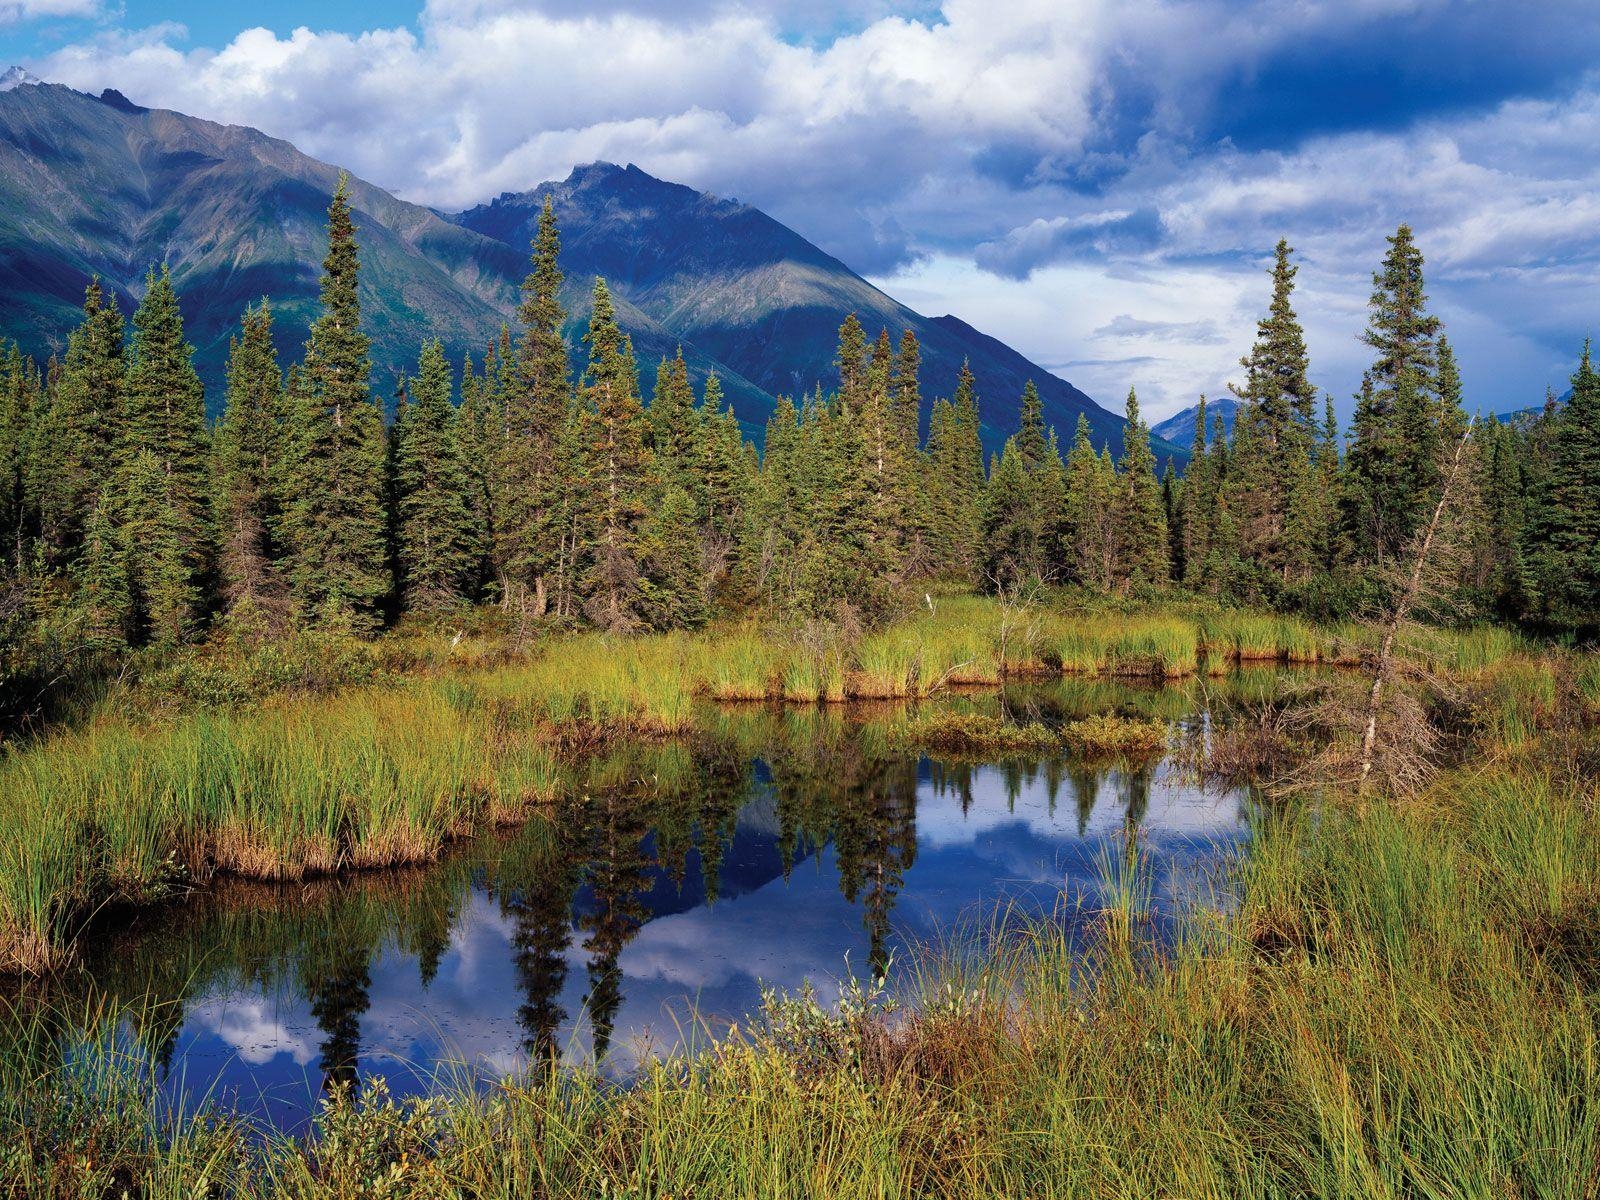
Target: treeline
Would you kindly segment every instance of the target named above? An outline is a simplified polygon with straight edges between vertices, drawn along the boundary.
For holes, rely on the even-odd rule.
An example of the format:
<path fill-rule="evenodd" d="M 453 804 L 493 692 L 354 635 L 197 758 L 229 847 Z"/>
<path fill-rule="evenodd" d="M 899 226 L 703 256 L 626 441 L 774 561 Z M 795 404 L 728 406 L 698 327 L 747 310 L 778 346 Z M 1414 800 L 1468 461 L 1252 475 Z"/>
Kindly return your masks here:
<path fill-rule="evenodd" d="M 1458 555 L 1451 600 L 1472 611 L 1569 627 L 1595 625 L 1600 592 L 1600 383 L 1585 352 L 1570 401 L 1521 428 L 1467 420 L 1453 352 L 1427 307 L 1420 254 L 1402 225 L 1376 277 L 1365 341 L 1374 351 L 1347 442 L 1311 385 L 1288 245 L 1278 244 L 1271 301 L 1235 391 L 1243 403 L 1231 441 L 1201 418 L 1186 475 L 1158 471 L 1133 392 L 1121 459 L 1093 446 L 1082 418 L 1064 455 L 1031 383 L 1023 395 L 1020 427 L 987 465 L 981 450 L 976 382 L 964 368 L 953 398 L 924 402 L 915 336 L 869 338 L 853 315 L 841 327 L 836 389 L 778 402 L 760 454 L 744 439 L 713 375 L 697 398 L 682 356 L 659 363 L 649 406 L 604 281 L 597 281 L 578 372 L 563 336 L 559 230 L 545 205 L 516 323 L 456 375 L 437 340 L 423 345 L 390 425 L 375 391 L 359 302 L 356 233 L 342 182 L 330 208 L 320 310 L 300 360 L 283 369 L 274 347 L 270 303 L 248 309 L 231 349 L 224 416 L 210 429 L 169 272 L 152 272 L 129 333 L 115 302 L 93 284 L 64 354 L 40 368 L 12 347 L 0 367 L 0 527 L 6 539 L 0 621 L 12 659 L 178 646 L 217 627 L 272 632 L 304 626 L 368 633 L 408 612 L 439 616 L 494 603 L 518 623 L 585 623 L 617 631 L 693 627 L 740 606 L 871 623 L 915 582 L 948 577 L 1007 592 L 1039 581 L 1122 593 L 1176 586 L 1221 597 L 1340 616 L 1382 602 L 1387 576 L 1438 499 L 1443 462 L 1465 440 L 1471 482 L 1451 503 Z"/>

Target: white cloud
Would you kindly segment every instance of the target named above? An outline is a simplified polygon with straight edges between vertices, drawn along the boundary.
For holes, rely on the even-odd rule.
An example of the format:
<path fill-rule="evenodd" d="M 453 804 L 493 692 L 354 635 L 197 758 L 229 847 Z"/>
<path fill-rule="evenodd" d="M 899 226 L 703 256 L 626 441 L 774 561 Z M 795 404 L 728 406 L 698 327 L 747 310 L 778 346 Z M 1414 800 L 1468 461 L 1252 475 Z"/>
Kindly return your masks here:
<path fill-rule="evenodd" d="M 49 18 L 91 18 L 101 15 L 104 11 L 103 0 L 0 0 L 0 27 L 29 20 Z"/>
<path fill-rule="evenodd" d="M 1562 1 L 1508 23 L 1494 1 L 1463 11 L 1440 0 L 1258 0 L 1250 5 L 1210 0 L 955 0 L 904 7 L 881 0 L 836 0 L 815 11 L 795 0 L 699 0 L 686 11 L 663 0 L 427 0 L 416 28 L 347 33 L 247 29 L 222 48 L 186 49 L 170 29 L 108 32 L 31 64 L 43 75 L 92 91 L 114 85 L 135 101 L 259 127 L 422 203 L 456 208 L 565 174 L 574 163 L 605 158 L 760 205 L 927 312 L 953 311 L 1024 350 L 1112 404 L 1135 381 L 1156 417 L 1226 384 L 1266 295 L 1260 260 L 1280 234 L 1297 244 L 1315 379 L 1345 404 L 1359 376 L 1361 311 L 1385 233 L 1403 218 L 1417 225 L 1439 309 L 1483 339 L 1460 347 L 1471 390 L 1504 407 L 1564 374 L 1563 360 L 1587 325 L 1582 269 L 1595 256 L 1600 172 L 1573 150 L 1600 136 L 1600 93 L 1577 83 L 1563 99 L 1481 102 L 1367 131 L 1284 133 L 1271 148 L 1240 149 L 1210 118 L 1311 45 L 1336 68 L 1341 53 L 1370 73 L 1405 30 L 1444 30 L 1541 46 L 1586 38 L 1596 18 Z M 1178 327 L 1212 322 L 1214 335 L 1160 340 L 1108 322 L 1112 314 Z"/>

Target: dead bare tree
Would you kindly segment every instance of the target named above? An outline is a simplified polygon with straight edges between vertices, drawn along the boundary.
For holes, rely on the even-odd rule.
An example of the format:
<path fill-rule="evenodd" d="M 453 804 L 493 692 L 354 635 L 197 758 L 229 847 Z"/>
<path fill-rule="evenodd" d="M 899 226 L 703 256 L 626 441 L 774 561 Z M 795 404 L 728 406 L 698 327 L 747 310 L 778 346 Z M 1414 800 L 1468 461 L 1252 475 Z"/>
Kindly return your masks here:
<path fill-rule="evenodd" d="M 1394 670 L 1394 652 L 1398 635 L 1423 596 L 1433 564 L 1432 557 L 1443 545 L 1441 535 L 1446 517 L 1462 489 L 1463 464 L 1471 438 L 1474 421 L 1469 419 L 1455 447 L 1431 516 L 1415 546 L 1410 569 L 1391 609 L 1373 668 L 1373 678 L 1367 702 L 1362 738 L 1359 776 L 1357 783 L 1358 795 L 1368 792 L 1378 744 L 1378 729 L 1386 686 Z"/>
<path fill-rule="evenodd" d="M 1415 621 L 1419 613 L 1446 616 L 1457 597 L 1478 498 L 1470 472 L 1472 422 L 1448 447 L 1440 464 L 1441 487 L 1425 523 L 1412 540 L 1389 581 L 1393 600 L 1382 617 L 1366 626 L 1375 633 L 1374 650 L 1363 657 L 1364 678 L 1332 673 L 1312 679 L 1255 711 L 1239 714 L 1228 725 L 1208 731 L 1200 757 L 1201 772 L 1207 779 L 1235 783 L 1248 779 L 1277 794 L 1320 792 L 1333 783 L 1351 788 L 1363 800 L 1379 790 L 1400 798 L 1420 792 L 1438 764 L 1445 735 L 1437 719 L 1438 710 L 1460 704 L 1459 688 L 1447 674 L 1430 668 L 1425 633 Z"/>

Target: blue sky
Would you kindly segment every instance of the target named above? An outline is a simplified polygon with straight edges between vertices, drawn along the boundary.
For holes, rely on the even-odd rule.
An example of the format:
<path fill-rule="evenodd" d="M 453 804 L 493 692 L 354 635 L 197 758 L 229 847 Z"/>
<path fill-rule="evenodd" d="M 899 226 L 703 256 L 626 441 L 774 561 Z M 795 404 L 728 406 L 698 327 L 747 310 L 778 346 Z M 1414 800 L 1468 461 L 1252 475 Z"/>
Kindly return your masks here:
<path fill-rule="evenodd" d="M 139 0 L 0 0 L 0 61 L 19 61 L 45 78 L 267 130 L 417 201 L 453 208 L 565 174 L 575 163 L 606 158 L 762 206 L 930 316 L 949 310 L 1008 341 L 1112 406 L 1135 384 L 1156 417 L 1226 387 L 1265 301 L 1265 261 L 1279 235 L 1296 245 L 1315 379 L 1347 411 L 1365 353 L 1357 341 L 1372 270 L 1395 223 L 1411 221 L 1429 259 L 1431 292 L 1463 359 L 1469 402 L 1500 410 L 1537 403 L 1547 385 L 1562 389 L 1583 338 L 1594 332 L 1600 241 L 1600 77 L 1600 6 L 1586 0 L 953 0 L 899 4 L 881 0 L 401 0 L 232 6 Z"/>

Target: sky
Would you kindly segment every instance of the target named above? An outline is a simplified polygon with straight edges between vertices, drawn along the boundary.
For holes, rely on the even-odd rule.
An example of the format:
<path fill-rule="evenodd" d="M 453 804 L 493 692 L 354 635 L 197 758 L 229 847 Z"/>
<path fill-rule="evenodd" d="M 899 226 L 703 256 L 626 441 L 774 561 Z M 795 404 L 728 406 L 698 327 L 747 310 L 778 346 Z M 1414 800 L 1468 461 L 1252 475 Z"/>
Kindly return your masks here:
<path fill-rule="evenodd" d="M 1314 380 L 1347 414 L 1368 353 L 1359 341 L 1374 270 L 1397 223 L 1410 222 L 1426 257 L 1430 295 L 1462 362 L 1468 407 L 1501 412 L 1540 403 L 1547 386 L 1563 392 L 1584 339 L 1597 331 L 1600 206 L 1600 3 L 1578 0 L 678 0 L 306 0 L 246 6 L 171 0 L 0 0 L 0 64 L 19 63 L 45 79 L 264 130 L 412 200 L 452 210 L 566 175 L 575 164 L 606 159 L 762 207 L 922 313 L 955 313 L 1115 408 L 1132 386 L 1155 420 L 1228 387 L 1268 300 L 1267 266 L 1278 237 L 1294 245 Z"/>

